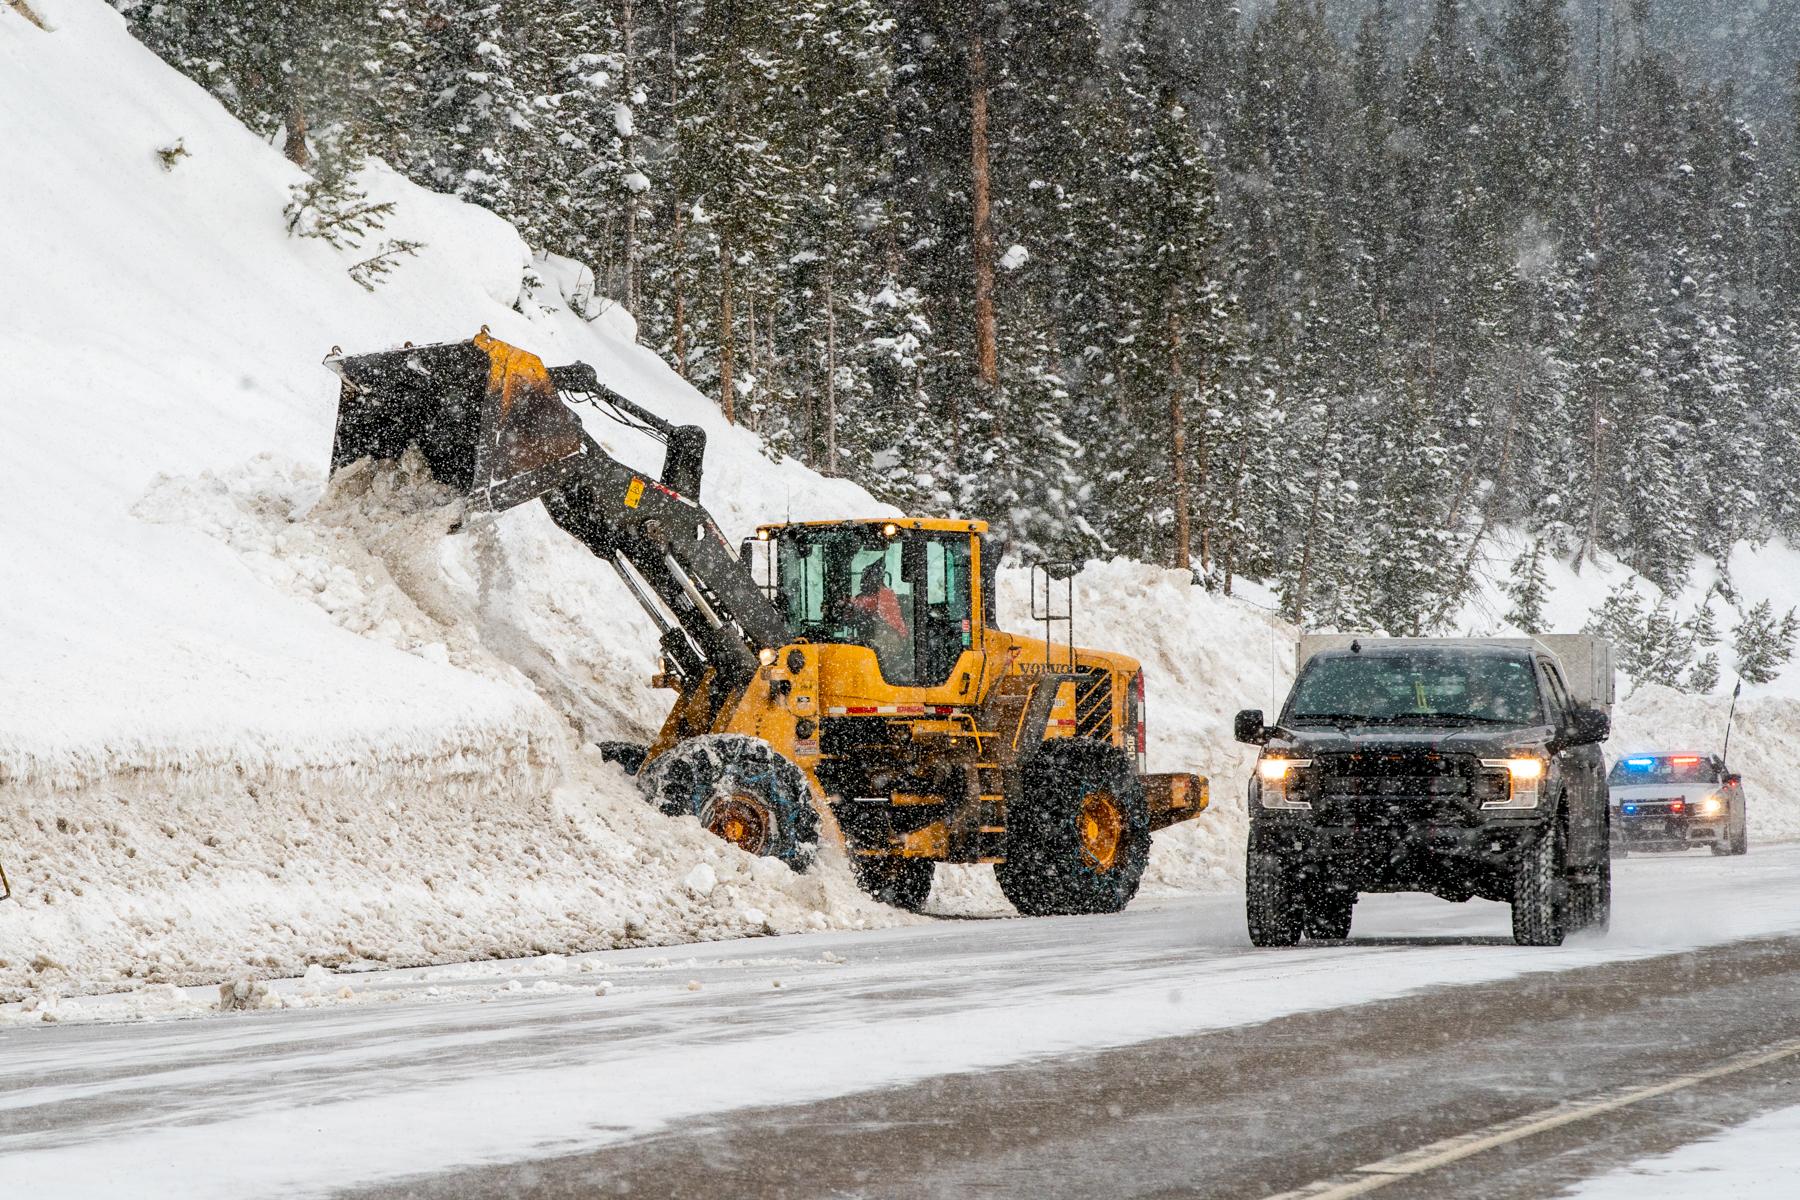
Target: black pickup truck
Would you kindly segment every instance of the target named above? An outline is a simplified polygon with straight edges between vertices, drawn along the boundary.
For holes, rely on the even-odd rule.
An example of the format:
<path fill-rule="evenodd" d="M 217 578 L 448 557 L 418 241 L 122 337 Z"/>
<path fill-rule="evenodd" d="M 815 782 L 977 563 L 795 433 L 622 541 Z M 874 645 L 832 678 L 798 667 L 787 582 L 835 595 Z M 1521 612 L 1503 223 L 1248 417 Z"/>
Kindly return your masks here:
<path fill-rule="evenodd" d="M 1302 936 L 1329 940 L 1347 938 L 1359 893 L 1422 890 L 1456 902 L 1477 896 L 1511 904 L 1514 940 L 1523 945 L 1559 945 L 1567 932 L 1609 922 L 1611 891 L 1606 763 L 1599 747 L 1611 724 L 1603 707 L 1574 700 L 1558 657 L 1533 638 L 1502 641 L 1366 638 L 1311 652 L 1303 645 L 1296 681 L 1274 726 L 1257 709 L 1237 714 L 1235 736 L 1263 748 L 1249 787 L 1250 828 L 1246 867 L 1246 906 L 1250 938 L 1258 946 L 1294 945 Z M 1604 663 L 1604 703 L 1611 700 L 1610 648 L 1601 642 L 1587 660 Z"/>

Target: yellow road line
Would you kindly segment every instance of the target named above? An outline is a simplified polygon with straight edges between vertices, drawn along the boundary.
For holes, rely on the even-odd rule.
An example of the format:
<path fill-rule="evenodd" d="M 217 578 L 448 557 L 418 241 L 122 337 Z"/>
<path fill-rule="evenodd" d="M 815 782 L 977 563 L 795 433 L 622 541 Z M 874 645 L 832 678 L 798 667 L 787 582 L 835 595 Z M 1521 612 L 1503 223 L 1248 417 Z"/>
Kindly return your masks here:
<path fill-rule="evenodd" d="M 1467 1133 L 1448 1138 L 1270 1197 L 1266 1200 L 1346 1200 L 1503 1145 L 1716 1079 L 1800 1055 L 1800 1037 L 1764 1049 L 1735 1056 L 1705 1070 L 1677 1076 L 1658 1084 L 1621 1089 L 1584 1100 L 1565 1103 Z"/>

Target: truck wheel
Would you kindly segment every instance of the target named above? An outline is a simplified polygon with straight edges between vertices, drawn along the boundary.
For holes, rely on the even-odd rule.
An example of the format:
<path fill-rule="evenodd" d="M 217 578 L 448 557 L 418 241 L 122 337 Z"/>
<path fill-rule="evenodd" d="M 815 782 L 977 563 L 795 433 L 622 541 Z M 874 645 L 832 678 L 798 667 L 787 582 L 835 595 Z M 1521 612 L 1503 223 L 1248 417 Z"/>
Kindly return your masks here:
<path fill-rule="evenodd" d="M 1257 848 L 1254 831 L 1246 857 L 1246 914 L 1249 937 L 1255 947 L 1293 946 L 1298 943 L 1302 932 L 1302 920 L 1298 892 L 1291 869 L 1281 855 Z"/>
<path fill-rule="evenodd" d="M 1008 810 L 1004 861 L 996 866 L 996 877 L 1005 895 L 1022 914 L 1034 916 L 1118 912 L 1135 896 L 1148 858 L 1150 839 L 1148 806 L 1131 762 L 1122 751 L 1105 743 L 1069 740 L 1044 744 L 1024 769 L 1022 801 Z"/>
<path fill-rule="evenodd" d="M 930 894 L 935 872 L 935 862 L 929 859 L 856 856 L 853 860 L 853 870 L 858 884 L 867 894 L 883 903 L 911 912 L 921 912 Z"/>
<path fill-rule="evenodd" d="M 1561 820 L 1554 821 L 1519 848 L 1512 870 L 1511 901 L 1513 936 L 1517 945 L 1554 946 L 1561 944 L 1565 935 L 1563 898 L 1559 893 L 1563 887 L 1566 855 Z"/>
<path fill-rule="evenodd" d="M 1349 937 L 1357 895 L 1354 891 L 1333 888 L 1308 898 L 1302 920 L 1303 933 L 1307 939 L 1325 941 L 1342 941 Z"/>
<path fill-rule="evenodd" d="M 779 859 L 798 872 L 812 865 L 818 842 L 818 818 L 805 777 L 798 767 L 761 739 L 735 734 L 706 734 L 687 739 L 650 762 L 638 775 L 640 790 L 668 816 L 695 815 L 709 831 L 751 853 Z"/>

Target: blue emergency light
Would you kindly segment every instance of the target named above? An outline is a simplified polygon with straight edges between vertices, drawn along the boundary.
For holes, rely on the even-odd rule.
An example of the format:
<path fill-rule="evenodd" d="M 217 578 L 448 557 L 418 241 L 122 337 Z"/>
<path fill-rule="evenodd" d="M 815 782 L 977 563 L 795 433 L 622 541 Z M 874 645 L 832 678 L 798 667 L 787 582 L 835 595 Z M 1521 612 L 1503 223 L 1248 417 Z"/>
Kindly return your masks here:
<path fill-rule="evenodd" d="M 1655 764 L 1655 759 L 1650 757 L 1641 758 L 1629 758 L 1625 761 L 1628 770 L 1651 770 Z"/>

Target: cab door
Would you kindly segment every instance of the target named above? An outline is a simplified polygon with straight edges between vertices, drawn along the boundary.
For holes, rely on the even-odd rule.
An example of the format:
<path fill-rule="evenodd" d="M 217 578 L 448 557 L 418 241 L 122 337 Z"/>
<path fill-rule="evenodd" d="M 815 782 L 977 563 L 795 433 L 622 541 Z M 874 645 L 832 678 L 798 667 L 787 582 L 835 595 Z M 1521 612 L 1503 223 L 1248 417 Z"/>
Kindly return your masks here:
<path fill-rule="evenodd" d="M 1571 861 L 1591 864 L 1607 852 L 1605 837 L 1609 801 L 1604 753 L 1597 744 L 1576 746 L 1563 745 L 1558 754 L 1568 796 L 1570 845 L 1569 850 Z M 1539 660 L 1538 667 L 1559 739 L 1572 727 L 1574 705 L 1557 665 L 1546 660 Z"/>

